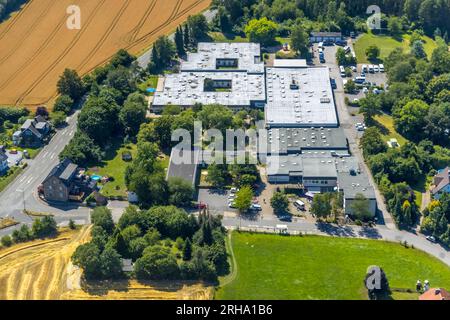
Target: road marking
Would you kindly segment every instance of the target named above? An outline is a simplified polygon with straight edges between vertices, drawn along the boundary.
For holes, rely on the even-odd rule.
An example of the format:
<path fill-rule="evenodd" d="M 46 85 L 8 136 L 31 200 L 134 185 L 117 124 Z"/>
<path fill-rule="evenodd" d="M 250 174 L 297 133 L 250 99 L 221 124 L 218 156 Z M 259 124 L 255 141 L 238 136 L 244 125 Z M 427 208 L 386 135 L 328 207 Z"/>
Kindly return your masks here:
<path fill-rule="evenodd" d="M 50 157 L 51 160 L 53 160 L 55 156 L 55 155 L 53 152 Z"/>
<path fill-rule="evenodd" d="M 30 177 L 27 181 L 26 183 L 27 185 L 30 184 L 33 179 L 33 177 Z"/>

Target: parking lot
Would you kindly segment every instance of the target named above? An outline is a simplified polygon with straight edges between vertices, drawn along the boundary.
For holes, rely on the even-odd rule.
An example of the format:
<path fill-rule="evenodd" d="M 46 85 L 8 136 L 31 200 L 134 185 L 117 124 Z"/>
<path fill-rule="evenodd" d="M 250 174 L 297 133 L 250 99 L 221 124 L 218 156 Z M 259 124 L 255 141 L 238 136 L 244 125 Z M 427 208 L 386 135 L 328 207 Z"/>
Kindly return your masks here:
<path fill-rule="evenodd" d="M 17 151 L 17 153 L 11 153 L 10 149 L 5 152 L 7 153 L 5 153 L 8 158 L 8 162 L 9 166 L 14 166 L 19 164 L 23 158 L 23 154 L 21 151 Z"/>

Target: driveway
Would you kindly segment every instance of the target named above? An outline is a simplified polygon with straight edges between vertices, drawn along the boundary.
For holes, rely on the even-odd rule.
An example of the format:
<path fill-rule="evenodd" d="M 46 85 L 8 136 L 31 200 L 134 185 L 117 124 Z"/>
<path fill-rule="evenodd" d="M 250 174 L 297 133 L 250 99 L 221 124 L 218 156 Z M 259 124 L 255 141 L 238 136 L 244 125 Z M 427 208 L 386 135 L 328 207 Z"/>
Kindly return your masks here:
<path fill-rule="evenodd" d="M 379 211 L 378 219 L 378 223 L 385 225 L 389 229 L 395 230 L 396 226 L 391 216 L 386 207 L 384 199 L 376 184 L 370 171 L 365 162 L 361 151 L 359 147 L 359 143 L 360 135 L 354 126 L 355 120 L 350 114 L 345 103 L 345 96 L 342 78 L 340 74 L 339 66 L 337 65 L 335 56 L 338 46 L 327 46 L 324 51 L 326 63 L 321 65 L 326 65 L 330 70 L 330 77 L 336 79 L 337 88 L 334 92 L 335 102 L 340 124 L 344 131 L 349 143 L 350 152 L 357 158 L 361 166 L 361 170 L 365 171 L 368 175 L 370 184 L 374 187 Z"/>

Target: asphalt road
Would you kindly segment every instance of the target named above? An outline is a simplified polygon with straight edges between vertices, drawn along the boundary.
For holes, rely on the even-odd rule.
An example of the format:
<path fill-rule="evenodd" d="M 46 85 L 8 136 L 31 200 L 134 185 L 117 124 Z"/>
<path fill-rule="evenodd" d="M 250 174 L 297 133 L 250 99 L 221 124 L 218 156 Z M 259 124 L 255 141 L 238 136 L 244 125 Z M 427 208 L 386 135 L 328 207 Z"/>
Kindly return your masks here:
<path fill-rule="evenodd" d="M 340 75 L 339 66 L 337 65 L 335 56 L 338 46 L 326 46 L 324 51 L 326 63 L 322 64 L 330 68 L 330 77 L 335 79 L 337 84 L 337 88 L 334 92 L 336 108 L 341 126 L 348 140 L 351 153 L 357 158 L 361 166 L 361 170 L 366 172 L 369 178 L 370 184 L 374 187 L 378 208 L 380 213 L 379 217 L 379 223 L 383 224 L 388 228 L 393 230 L 397 229 L 395 224 L 391 216 L 386 207 L 384 198 L 378 188 L 369 169 L 365 163 L 362 153 L 359 147 L 359 135 L 354 125 L 355 122 L 352 118 L 345 103 L 345 96 L 342 78 Z M 317 50 L 315 50 L 317 56 Z"/>
<path fill-rule="evenodd" d="M 37 188 L 47 176 L 50 172 L 59 162 L 59 154 L 74 135 L 76 128 L 77 118 L 79 111 L 76 111 L 71 117 L 66 127 L 58 131 L 53 137 L 49 144 L 44 147 L 35 159 L 27 160 L 28 165 L 24 172 L 15 179 L 0 195 L 0 217 L 12 217 L 22 223 L 30 224 L 33 220 L 23 213 L 24 206 L 27 210 L 42 212 L 48 212 L 54 214 L 56 222 L 63 222 L 71 219 L 79 221 L 77 222 L 87 221 L 89 214 L 89 209 L 77 205 L 72 203 L 68 204 L 55 204 L 51 206 L 41 200 L 37 196 Z M 0 236 L 4 234 L 11 233 L 14 228 L 9 228 L 6 230 L 0 230 Z M 20 227 L 19 224 L 16 228 Z"/>

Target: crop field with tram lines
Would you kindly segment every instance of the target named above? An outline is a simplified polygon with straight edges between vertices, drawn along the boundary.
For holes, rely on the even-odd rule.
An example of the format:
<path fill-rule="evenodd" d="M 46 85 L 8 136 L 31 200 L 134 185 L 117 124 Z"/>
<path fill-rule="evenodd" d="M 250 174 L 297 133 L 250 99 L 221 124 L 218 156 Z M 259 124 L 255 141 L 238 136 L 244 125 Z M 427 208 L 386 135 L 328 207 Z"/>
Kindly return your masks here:
<path fill-rule="evenodd" d="M 56 83 L 65 68 L 76 69 L 81 76 L 88 73 L 98 66 L 106 63 L 117 50 L 123 48 L 134 54 L 140 53 L 161 35 L 170 33 L 189 16 L 207 9 L 211 0 L 57 0 L 29 0 L 23 7 L 0 25 L 0 105 L 23 105 L 31 108 L 50 102 L 56 95 Z M 66 23 L 69 16 L 65 10 L 71 5 L 78 5 L 81 11 L 81 30 L 68 30 Z"/>

